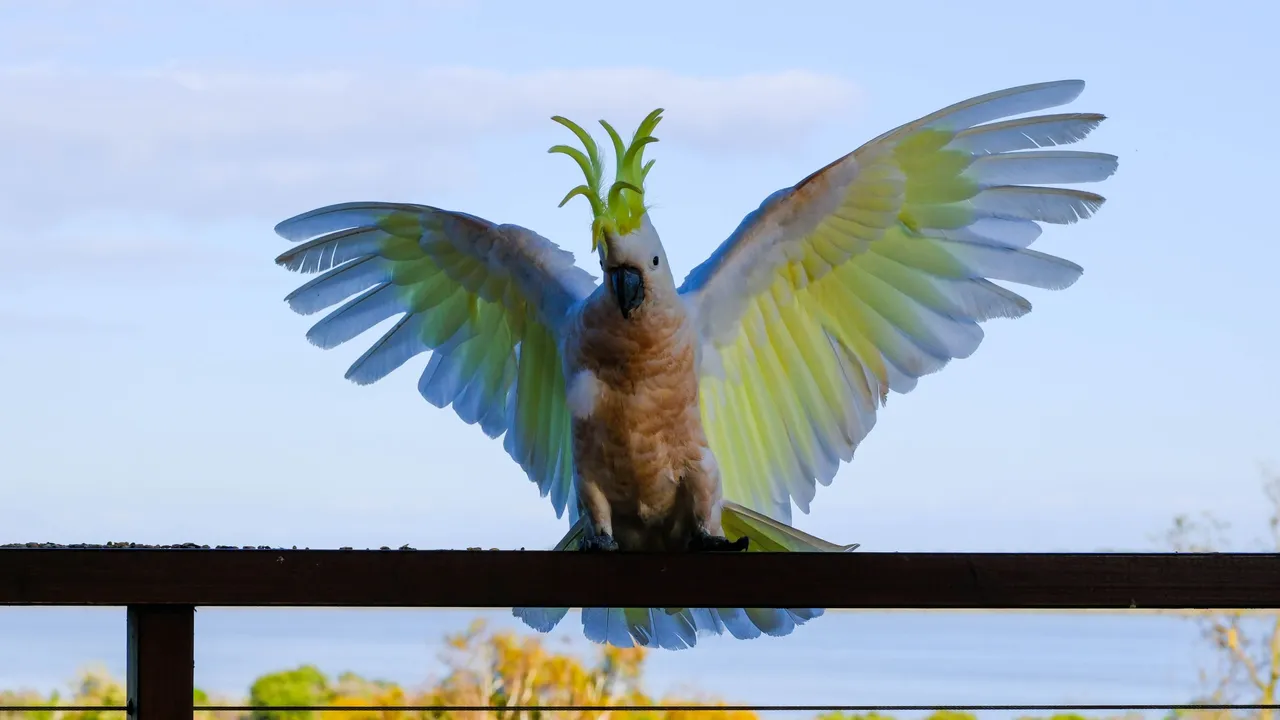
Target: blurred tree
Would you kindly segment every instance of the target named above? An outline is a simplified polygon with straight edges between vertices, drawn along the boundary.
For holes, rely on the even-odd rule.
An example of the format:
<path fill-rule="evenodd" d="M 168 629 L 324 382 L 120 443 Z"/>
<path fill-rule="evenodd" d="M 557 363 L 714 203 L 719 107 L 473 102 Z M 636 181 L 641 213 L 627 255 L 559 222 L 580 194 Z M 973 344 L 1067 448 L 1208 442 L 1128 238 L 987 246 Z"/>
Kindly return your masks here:
<path fill-rule="evenodd" d="M 254 682 L 250 689 L 249 704 L 255 706 L 327 705 L 333 698 L 326 676 L 314 665 L 304 665 L 295 669 L 263 675 Z M 313 720 L 315 713 L 311 711 L 278 711 L 256 710 L 250 716 L 252 720 Z"/>
<path fill-rule="evenodd" d="M 1167 713 L 1162 720 L 1236 720 L 1236 716 L 1229 710 L 1193 710 L 1179 709 Z M 1220 702 L 1211 698 L 1195 698 L 1190 704 L 1216 704 Z"/>
<path fill-rule="evenodd" d="M 44 706 L 57 704 L 59 696 L 56 691 L 47 698 L 38 692 L 30 690 L 0 690 L 0 705 L 7 706 L 31 706 L 35 705 Z M 0 711 L 0 720 L 54 720 L 55 710 L 26 712 Z"/>
<path fill-rule="evenodd" d="M 1210 695 L 1202 700 L 1207 704 L 1241 703 L 1246 704 L 1275 704 L 1280 680 L 1280 615 L 1273 612 L 1261 613 L 1236 610 L 1197 612 L 1193 617 L 1201 626 L 1204 637 L 1217 651 L 1217 668 L 1212 672 L 1202 671 L 1202 677 L 1213 686 Z M 1222 551 L 1228 546 L 1227 535 L 1229 524 L 1216 518 L 1210 513 L 1202 513 L 1198 520 L 1184 515 L 1177 516 L 1165 538 L 1167 544 L 1173 551 L 1193 553 Z M 1264 546 L 1267 551 L 1280 553 L 1280 476 L 1269 472 L 1262 488 L 1269 504 L 1269 536 Z M 1221 720 L 1231 715 L 1221 711 L 1190 711 L 1174 714 L 1187 720 Z M 1274 720 L 1274 710 L 1266 709 L 1241 715 L 1259 720 Z"/>
<path fill-rule="evenodd" d="M 671 704 L 717 705 L 716 700 L 665 698 L 659 703 L 647 694 L 642 685 L 645 649 L 601 648 L 591 663 L 569 653 L 549 651 L 539 637 L 487 631 L 484 622 L 476 622 L 463 632 L 447 636 L 443 657 L 444 676 L 420 691 L 409 690 L 390 682 L 369 680 L 348 672 L 331 681 L 318 668 L 308 665 L 259 677 L 250 688 L 249 704 L 257 706 L 248 720 L 312 720 L 318 714 L 308 711 L 272 711 L 265 708 L 280 705 L 329 705 L 350 707 L 452 705 L 492 707 L 488 712 L 372 710 L 368 709 L 326 713 L 323 720 L 402 720 L 501 719 L 521 717 L 537 720 L 592 718 L 603 720 L 758 720 L 755 713 L 731 709 L 700 711 L 611 711 L 622 704 L 637 707 Z M 591 706 L 603 709 L 587 711 L 520 711 L 508 708 L 531 705 L 546 706 Z"/>
<path fill-rule="evenodd" d="M 1046 717 L 1032 716 L 1022 716 L 1017 720 L 1100 720 L 1097 718 L 1092 718 L 1075 713 L 1056 713 Z M 1124 715 L 1111 718 L 1107 720 L 1141 720 L 1143 715 L 1135 713 L 1129 713 Z"/>
<path fill-rule="evenodd" d="M 948 710 L 939 710 L 929 715 L 925 720 L 977 720 L 976 716 L 972 713 Z"/>
<path fill-rule="evenodd" d="M 676 711 L 612 711 L 607 708 L 622 705 L 640 706 L 660 704 L 716 704 L 713 700 L 664 699 L 657 703 L 645 692 L 641 681 L 646 651 L 641 648 L 602 647 L 593 663 L 587 664 L 571 654 L 549 651 L 540 638 L 507 632 L 487 633 L 483 622 L 475 622 L 466 631 L 447 637 L 447 649 L 442 658 L 447 670 L 446 676 L 424 695 L 423 704 L 444 705 L 485 705 L 495 707 L 492 718 L 510 718 L 522 713 L 503 709 L 515 705 L 595 706 L 605 709 L 588 712 L 537 711 L 523 714 L 535 720 L 558 718 L 596 718 L 600 720 L 685 720 L 693 718 L 712 720 L 755 720 L 757 714 L 729 708 L 695 713 Z M 449 719 L 471 717 L 475 715 L 441 711 L 430 714 L 434 718 Z"/>
<path fill-rule="evenodd" d="M 71 695 L 64 697 L 55 690 L 46 697 L 35 691 L 0 691 L 0 705 L 36 705 L 49 706 L 51 710 L 22 713 L 0 712 L 0 720 L 15 720 L 20 717 L 29 720 L 124 720 L 125 713 L 118 711 L 61 711 L 54 708 L 59 705 L 76 705 L 122 706 L 126 704 L 126 690 L 120 682 L 114 679 L 103 669 L 91 668 L 81 672 L 71 686 Z"/>
<path fill-rule="evenodd" d="M 337 706 L 401 706 L 419 704 L 418 699 L 409 695 L 402 687 L 390 682 L 365 679 L 354 673 L 341 674 L 333 688 L 331 704 Z M 359 710 L 331 714 L 342 720 L 406 720 L 423 716 L 423 713 L 412 713 L 396 710 Z"/>
<path fill-rule="evenodd" d="M 93 669 L 81 673 L 74 687 L 74 695 L 66 701 L 69 705 L 90 705 L 121 706 L 127 704 L 127 692 L 122 684 L 111 677 L 104 669 Z M 126 714 L 116 711 L 81 711 L 60 713 L 58 717 L 62 720 L 123 720 Z"/>

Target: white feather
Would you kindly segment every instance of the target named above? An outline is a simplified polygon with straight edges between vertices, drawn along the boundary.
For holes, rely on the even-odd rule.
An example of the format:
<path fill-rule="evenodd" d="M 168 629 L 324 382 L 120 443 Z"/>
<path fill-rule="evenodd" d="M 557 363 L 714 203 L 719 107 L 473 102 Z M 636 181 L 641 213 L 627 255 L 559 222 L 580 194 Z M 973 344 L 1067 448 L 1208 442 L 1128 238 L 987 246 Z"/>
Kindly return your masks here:
<path fill-rule="evenodd" d="M 582 615 L 584 633 L 588 639 L 598 643 L 611 645 L 622 648 L 629 648 L 634 646 L 622 608 L 583 608 Z"/>
<path fill-rule="evenodd" d="M 732 636 L 738 639 L 754 639 L 761 635 L 760 628 L 756 626 L 748 616 L 746 610 L 738 608 L 718 608 L 716 611 L 722 623 Z"/>
<path fill-rule="evenodd" d="M 428 350 L 421 338 L 421 315 L 407 315 L 399 321 L 358 359 L 354 362 L 345 375 L 346 378 L 360 385 L 370 384 L 384 377 L 418 354 Z"/>
<path fill-rule="evenodd" d="M 450 353 L 437 350 L 431 357 L 419 380 L 418 389 L 423 398 L 436 407 L 444 408 L 451 404 L 461 388 L 465 369 Z"/>
<path fill-rule="evenodd" d="M 865 300 L 896 327 L 918 347 L 937 359 L 944 359 L 968 357 L 978 347 L 983 335 L 974 322 L 956 322 L 923 305 L 893 285 L 855 264 L 851 268 L 857 278 L 853 286 Z M 923 332 L 912 332 L 907 329 L 908 322 L 896 322 L 891 315 L 901 314 L 921 325 Z"/>
<path fill-rule="evenodd" d="M 1083 91 L 1084 82 L 1079 80 L 1066 80 L 1020 86 L 986 94 L 951 105 L 910 124 L 913 127 L 961 129 L 1015 115 L 1037 111 L 1071 102 Z"/>
<path fill-rule="evenodd" d="M 794 630 L 795 622 L 791 615 L 784 609 L 762 608 L 748 608 L 745 612 L 749 620 L 762 632 L 771 636 L 785 636 Z"/>
<path fill-rule="evenodd" d="M 350 340 L 389 318 L 407 310 L 399 296 L 397 287 L 388 282 L 376 286 L 349 301 L 320 320 L 306 334 L 307 339 L 322 349 L 330 349 Z"/>
<path fill-rule="evenodd" d="M 567 614 L 568 608 L 513 608 L 512 614 L 537 632 L 547 633 L 554 629 Z"/>
<path fill-rule="evenodd" d="M 311 314 L 340 302 L 357 293 L 362 292 L 378 284 L 392 280 L 390 266 L 379 257 L 365 256 L 332 269 L 304 284 L 286 296 L 285 300 L 294 311 L 300 314 Z"/>
<path fill-rule="evenodd" d="M 697 634 L 705 636 L 718 636 L 724 632 L 725 627 L 718 614 L 714 609 L 706 608 L 690 608 L 686 610 L 690 615 L 694 623 Z"/>
<path fill-rule="evenodd" d="M 1050 150 L 988 155 L 977 158 L 970 165 L 964 174 L 984 185 L 1003 185 L 1099 182 L 1115 173 L 1118 161 L 1115 155 L 1087 152 Z"/>
<path fill-rule="evenodd" d="M 327 206 L 308 211 L 282 221 L 276 225 L 275 232 L 285 239 L 296 242 L 306 240 L 322 234 L 361 227 L 373 226 L 390 212 L 405 212 L 415 215 L 438 210 L 428 206 L 412 204 L 358 201 Z"/>
<path fill-rule="evenodd" d="M 649 609 L 650 625 L 653 631 L 656 646 L 663 649 L 676 650 L 690 648 L 696 645 L 698 632 L 696 623 L 689 609 L 684 609 L 677 613 L 669 614 L 659 609 Z"/>
<path fill-rule="evenodd" d="M 959 280 L 943 278 L 930 278 L 930 282 L 963 309 L 963 313 L 978 323 L 995 318 L 1018 318 L 1032 310 L 1030 302 L 1013 292 L 984 279 Z"/>
<path fill-rule="evenodd" d="M 1069 113 L 1022 118 L 977 126 L 961 131 L 946 147 L 976 154 L 1004 152 L 1070 144 L 1083 139 L 1106 118 L 1101 114 Z"/>
<path fill-rule="evenodd" d="M 1063 259 L 1030 250 L 998 248 L 986 245 L 980 245 L 960 242 L 936 241 L 973 272 L 975 276 L 1008 281 L 1048 289 L 1062 289 L 1068 287 L 1078 279 L 1083 271 L 1080 266 Z"/>
<path fill-rule="evenodd" d="M 381 230 L 372 228 L 356 228 L 328 234 L 309 241 L 282 254 L 275 259 L 278 264 L 290 270 L 309 274 L 324 271 L 360 256 L 376 254 L 385 240 L 391 236 Z"/>
<path fill-rule="evenodd" d="M 582 419 L 590 417 L 594 411 L 598 399 L 602 390 L 602 385 L 593 372 L 584 368 L 578 372 L 569 381 L 567 391 L 567 401 L 569 409 L 575 418 Z"/>
<path fill-rule="evenodd" d="M 1010 186 L 987 189 L 981 192 L 970 201 L 975 209 L 990 216 L 1027 219 L 1058 224 L 1068 224 L 1090 217 L 1106 201 L 1101 196 L 1079 190 Z"/>
<path fill-rule="evenodd" d="M 1025 248 L 1032 244 L 1042 233 L 1042 227 L 1034 221 L 1020 218 L 980 217 L 965 227 L 952 229 L 932 228 L 919 228 L 918 233 L 926 237 L 930 237 L 958 240 L 1016 248 Z"/>

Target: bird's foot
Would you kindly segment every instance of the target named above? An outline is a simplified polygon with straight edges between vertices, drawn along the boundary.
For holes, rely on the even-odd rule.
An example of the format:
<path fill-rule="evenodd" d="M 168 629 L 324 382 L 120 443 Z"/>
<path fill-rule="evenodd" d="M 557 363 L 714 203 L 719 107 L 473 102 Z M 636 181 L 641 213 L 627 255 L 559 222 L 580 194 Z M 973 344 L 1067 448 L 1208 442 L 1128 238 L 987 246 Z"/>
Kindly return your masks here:
<path fill-rule="evenodd" d="M 583 539 L 580 545 L 580 551 L 589 552 L 610 552 L 619 550 L 619 545 L 611 535 L 602 533 L 603 534 L 589 535 Z"/>
<path fill-rule="evenodd" d="M 689 542 L 689 551 L 725 551 L 735 552 L 747 551 L 749 544 L 749 537 L 743 536 L 734 541 L 730 541 L 726 537 L 713 535 L 700 529 L 695 531 Z"/>

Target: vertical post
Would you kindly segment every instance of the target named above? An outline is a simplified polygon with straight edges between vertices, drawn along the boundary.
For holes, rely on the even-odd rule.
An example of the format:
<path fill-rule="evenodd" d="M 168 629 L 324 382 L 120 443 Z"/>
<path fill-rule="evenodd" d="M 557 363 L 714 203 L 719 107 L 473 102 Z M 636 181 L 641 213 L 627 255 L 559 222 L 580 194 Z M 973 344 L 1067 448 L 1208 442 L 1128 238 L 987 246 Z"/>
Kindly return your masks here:
<path fill-rule="evenodd" d="M 193 711 L 194 677 L 194 607 L 183 605 L 129 605 L 127 611 L 128 652 L 127 657 L 127 685 L 129 720 L 191 720 Z"/>

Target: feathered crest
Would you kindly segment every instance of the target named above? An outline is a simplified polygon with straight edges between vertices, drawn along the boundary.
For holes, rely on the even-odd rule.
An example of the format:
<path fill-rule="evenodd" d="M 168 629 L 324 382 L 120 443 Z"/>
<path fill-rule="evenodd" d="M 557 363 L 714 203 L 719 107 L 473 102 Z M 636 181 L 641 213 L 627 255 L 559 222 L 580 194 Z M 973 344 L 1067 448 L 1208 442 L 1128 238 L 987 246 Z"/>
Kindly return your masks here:
<path fill-rule="evenodd" d="M 580 139 L 587 153 L 565 145 L 554 145 L 548 152 L 566 154 L 576 162 L 584 173 L 586 183 L 573 188 L 560 203 L 561 208 L 574 196 L 581 195 L 589 201 L 593 215 L 592 230 L 592 249 L 603 243 L 607 254 L 608 249 L 603 237 L 606 230 L 618 235 L 629 234 L 639 227 L 641 218 L 646 210 L 644 203 L 644 181 L 654 161 L 643 162 L 644 145 L 658 140 L 651 134 L 660 121 L 663 110 L 659 108 L 647 115 L 637 128 L 629 144 L 625 146 L 620 136 L 609 123 L 603 120 L 599 121 L 609 135 L 616 154 L 615 180 L 606 193 L 600 192 L 604 169 L 595 140 L 577 124 L 561 116 L 553 116 L 552 120 L 568 128 Z"/>

